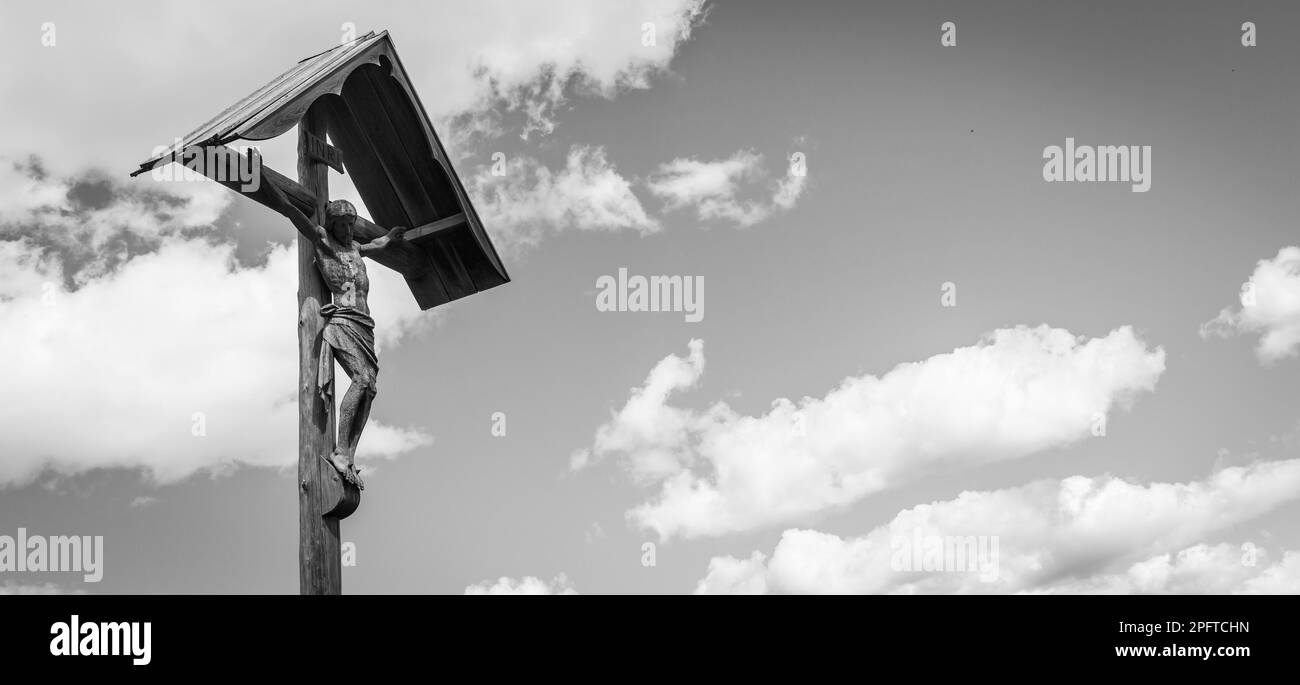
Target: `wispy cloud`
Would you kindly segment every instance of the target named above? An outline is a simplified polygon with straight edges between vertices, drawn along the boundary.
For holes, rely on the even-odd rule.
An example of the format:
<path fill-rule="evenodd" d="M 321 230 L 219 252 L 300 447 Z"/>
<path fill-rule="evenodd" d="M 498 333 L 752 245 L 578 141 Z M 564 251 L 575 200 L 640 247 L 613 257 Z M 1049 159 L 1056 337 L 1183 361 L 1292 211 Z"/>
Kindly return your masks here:
<path fill-rule="evenodd" d="M 608 158 L 605 148 L 576 145 L 570 148 L 563 166 L 554 171 L 532 156 L 502 157 L 492 163 L 481 165 L 467 183 L 476 208 L 504 252 L 516 252 L 539 245 L 545 237 L 568 231 L 659 233 L 663 221 L 648 210 L 635 192 L 639 188 L 665 200 L 665 212 L 692 207 L 700 220 L 749 227 L 794 207 L 806 187 L 806 167 L 798 166 L 779 180 L 768 179 L 761 155 L 743 150 L 728 160 L 708 162 L 681 159 L 665 164 L 648 179 L 640 181 L 622 174 Z M 742 192 L 756 188 L 766 196 L 759 199 L 741 199 Z"/>
<path fill-rule="evenodd" d="M 802 162 L 792 163 L 786 174 L 777 180 L 770 179 L 762 156 L 750 150 L 741 150 L 729 158 L 707 161 L 690 158 L 678 158 L 661 165 L 646 183 L 650 192 L 665 201 L 665 211 L 693 208 L 698 219 L 704 222 L 730 223 L 740 227 L 750 227 L 769 218 L 777 212 L 793 208 L 806 187 L 807 175 Z M 745 198 L 746 192 L 760 194 L 757 198 Z"/>
<path fill-rule="evenodd" d="M 1259 361 L 1268 364 L 1295 355 L 1300 348 L 1300 246 L 1283 247 L 1274 258 L 1259 260 L 1254 272 L 1242 287 L 1240 294 L 1241 306 L 1235 310 L 1231 307 L 1223 308 L 1216 318 L 1202 325 L 1200 332 L 1202 337 L 1259 334 L 1260 338 L 1256 350 Z"/>
<path fill-rule="evenodd" d="M 503 252 L 517 252 L 523 248 L 536 246 L 545 236 L 569 230 L 606 232 L 632 231 L 643 235 L 660 231 L 660 223 L 648 215 L 632 188 L 632 184 L 607 159 L 605 149 L 600 147 L 575 146 L 569 149 L 565 166 L 554 172 L 532 157 L 515 157 L 481 167 L 470 180 L 470 191 L 475 199 L 475 207 Z"/>

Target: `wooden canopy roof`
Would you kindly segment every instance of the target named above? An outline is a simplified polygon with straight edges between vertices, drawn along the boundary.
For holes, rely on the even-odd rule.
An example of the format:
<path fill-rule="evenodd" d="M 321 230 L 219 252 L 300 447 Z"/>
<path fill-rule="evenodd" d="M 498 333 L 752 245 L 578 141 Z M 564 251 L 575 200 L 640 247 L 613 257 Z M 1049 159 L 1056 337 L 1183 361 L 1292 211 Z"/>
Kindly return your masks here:
<path fill-rule="evenodd" d="M 323 109 L 329 142 L 367 207 L 374 223 L 358 220 L 356 238 L 364 243 L 395 226 L 406 226 L 409 245 L 394 253 L 376 255 L 375 260 L 402 272 L 422 310 L 509 282 L 509 277 L 456 174 L 387 32 L 368 34 L 302 61 L 193 131 L 167 152 L 143 162 L 132 176 L 180 159 L 183 150 L 222 147 L 236 140 L 258 141 L 273 138 L 293 128 L 312 106 Z M 299 184 L 263 166 L 262 181 L 274 183 L 310 215 L 318 201 Z"/>

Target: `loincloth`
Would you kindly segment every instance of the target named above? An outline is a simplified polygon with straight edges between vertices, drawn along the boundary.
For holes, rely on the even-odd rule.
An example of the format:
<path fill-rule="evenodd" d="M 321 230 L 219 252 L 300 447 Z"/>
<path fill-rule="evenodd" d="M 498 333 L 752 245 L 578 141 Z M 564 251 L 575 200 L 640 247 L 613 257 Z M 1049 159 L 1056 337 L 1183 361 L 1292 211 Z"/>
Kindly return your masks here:
<path fill-rule="evenodd" d="M 378 363 L 375 348 L 374 329 L 375 323 L 371 317 L 351 307 L 341 307 L 331 303 L 321 306 L 320 312 L 324 321 L 317 379 L 318 391 L 324 398 L 331 399 L 335 359 L 342 366 L 350 378 L 356 379 L 359 373 L 367 375 L 373 380 L 377 375 Z"/>

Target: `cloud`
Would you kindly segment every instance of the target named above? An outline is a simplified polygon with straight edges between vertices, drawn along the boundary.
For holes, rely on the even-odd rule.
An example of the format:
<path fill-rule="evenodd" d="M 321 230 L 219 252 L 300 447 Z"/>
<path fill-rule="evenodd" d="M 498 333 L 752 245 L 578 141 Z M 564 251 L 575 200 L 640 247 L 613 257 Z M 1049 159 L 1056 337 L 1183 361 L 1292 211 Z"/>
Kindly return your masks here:
<path fill-rule="evenodd" d="M 1223 309 L 1216 318 L 1202 325 L 1200 331 L 1202 338 L 1214 335 L 1224 337 L 1235 335 L 1257 333 L 1261 335 L 1255 352 L 1262 363 L 1269 364 L 1295 355 L 1300 348 L 1300 246 L 1283 247 L 1274 258 L 1260 260 L 1250 278 L 1242 287 L 1240 295 L 1241 307 L 1235 311 L 1230 307 Z"/>
<path fill-rule="evenodd" d="M 93 170 L 62 177 L 45 170 L 43 160 L 33 156 L 25 159 L 0 158 L 0 245 L 21 238 L 40 250 L 41 259 L 57 259 L 71 280 L 78 283 L 105 274 L 132 256 L 155 250 L 167 236 L 198 236 L 212 233 L 212 225 L 232 202 L 231 192 L 209 181 L 157 183 L 145 178 L 138 183 L 124 184 Z M 186 170 L 179 179 L 197 179 L 193 172 Z M 11 276 L 0 276 L 0 296 L 7 281 Z"/>
<path fill-rule="evenodd" d="M 1300 594 L 1300 552 L 1285 550 L 1278 562 L 1270 564 L 1263 563 L 1269 555 L 1265 550 L 1247 551 L 1249 544 L 1235 545 L 1221 543 L 1217 545 L 1198 544 L 1173 553 L 1164 553 L 1134 564 L 1121 572 L 1065 581 L 1037 589 L 1033 592 L 1046 594 Z"/>
<path fill-rule="evenodd" d="M 644 235 L 661 230 L 659 223 L 647 215 L 629 182 L 608 161 L 603 147 L 574 146 L 569 149 L 565 166 L 555 173 L 532 157 L 520 156 L 481 167 L 469 182 L 476 209 L 486 225 L 492 226 L 494 240 L 503 252 L 516 252 L 525 247 L 535 246 L 547 234 L 570 230 L 610 232 L 628 230 Z"/>
<path fill-rule="evenodd" d="M 130 506 L 132 508 L 141 508 L 153 505 L 160 501 L 158 498 L 150 496 L 137 496 L 131 501 Z"/>
<path fill-rule="evenodd" d="M 465 595 L 578 595 L 577 591 L 572 588 L 570 583 L 564 574 L 560 574 L 550 583 L 531 576 L 525 577 L 517 581 L 508 577 L 502 577 L 494 583 L 490 580 L 486 580 L 481 583 L 468 586 L 465 590 Z"/>
<path fill-rule="evenodd" d="M 201 471 L 221 471 L 237 464 L 282 467 L 296 463 L 296 385 L 298 368 L 295 317 L 296 250 L 291 246 L 272 247 L 264 266 L 242 267 L 234 261 L 232 246 L 170 236 L 157 251 L 131 257 L 114 270 L 69 288 L 61 279 L 61 262 L 38 257 L 40 250 L 26 238 L 0 244 L 0 273 L 8 274 L 0 302 L 0 357 L 6 360 L 9 387 L 23 389 L 10 402 L 0 403 L 0 431 L 5 437 L 5 458 L 0 461 L 0 486 L 26 484 L 46 469 L 65 476 L 101 468 L 140 469 L 155 482 L 174 482 Z M 372 295 L 380 345 L 393 345 L 417 320 L 413 305 L 394 303 L 407 296 L 399 277 L 373 268 Z M 431 439 L 420 430 L 391 427 L 371 420 L 358 450 L 361 458 L 391 457 L 429 443 Z M 383 415 L 382 390 L 375 408 Z"/>
<path fill-rule="evenodd" d="M 57 19 L 57 46 L 11 42 L 0 45 L 0 55 L 17 64 L 41 58 L 41 70 L 10 70 L 0 76 L 0 93 L 17 106 L 0 111 L 0 125 L 26 134 L 0 147 L 0 352 L 18 371 L 8 381 L 33 390 L 0 409 L 0 430 L 6 431 L 7 458 L 0 466 L 0 485 L 27 482 L 43 469 L 69 474 L 102 467 L 139 468 L 162 483 L 233 464 L 278 465 L 293 456 L 296 347 L 282 324 L 293 316 L 294 259 L 290 249 L 272 248 L 266 264 L 248 268 L 234 262 L 229 248 L 207 244 L 212 224 L 233 201 L 228 191 L 208 182 L 159 184 L 143 176 L 123 185 L 116 175 L 299 59 L 341 39 L 337 18 L 304 27 L 294 10 L 237 1 L 223 13 L 202 12 L 194 3 L 112 9 L 91 1 Z M 625 90 L 648 88 L 704 19 L 704 0 L 643 0 L 596 6 L 488 1 L 410 11 L 394 34 L 418 91 L 422 92 L 445 140 L 456 142 L 462 131 L 446 129 L 449 121 L 487 121 L 499 136 L 507 115 L 522 115 L 525 134 L 553 129 L 558 112 L 575 96 L 614 97 Z M 487 189 L 486 210 L 515 225 L 524 244 L 551 230 L 659 230 L 600 148 L 577 147 L 566 168 L 554 173 L 523 159 L 521 185 Z M 384 270 L 372 270 L 372 303 L 380 346 L 391 345 L 430 320 L 411 311 L 404 285 Z M 391 456 L 430 441 L 423 432 L 371 422 L 360 447 L 363 455 Z M 389 9 L 326 1 L 319 15 L 341 17 L 361 31 L 384 28 L 394 18 Z M 108 53 L 132 83 L 87 74 L 83 64 Z M 96 112 L 137 112 L 139 102 L 153 102 L 152 115 L 86 119 L 84 102 L 96 102 Z M 235 34 L 267 50 L 227 50 L 218 36 Z M 52 18 L 29 6 L 10 18 L 36 26 Z M 239 20 L 241 7 L 260 11 L 256 25 Z M 206 418 L 206 438 L 190 435 L 199 414 Z M 498 191 L 524 207 L 492 202 Z M 110 22 L 129 31 L 91 31 Z M 114 176 L 85 169 L 110 166 Z M 300 38 L 282 40 L 289 25 Z M 39 150 L 46 162 L 25 157 Z"/>
<path fill-rule="evenodd" d="M 566 231 L 635 232 L 643 236 L 661 231 L 660 221 L 648 213 L 633 188 L 638 184 L 622 175 L 608 159 L 605 148 L 577 145 L 570 147 L 563 167 L 555 172 L 533 157 L 521 156 L 500 159 L 479 167 L 467 182 L 477 210 L 503 252 L 516 253 L 539 244 L 544 237 Z M 804 188 L 806 176 L 792 173 L 771 185 L 772 199 L 763 201 L 744 201 L 736 196 L 742 185 L 755 185 L 765 179 L 761 156 L 742 151 L 729 160 L 707 163 L 679 159 L 665 165 L 645 185 L 654 195 L 667 199 L 667 211 L 694 206 L 701 220 L 721 220 L 748 227 L 769 217 L 777 211 L 793 208 Z"/>
<path fill-rule="evenodd" d="M 661 165 L 647 183 L 650 192 L 665 201 L 665 210 L 670 211 L 693 207 L 699 220 L 706 222 L 721 221 L 744 227 L 753 226 L 779 211 L 792 209 L 806 187 L 806 167 L 800 158 L 778 182 L 768 182 L 762 155 L 742 149 L 729 158 L 704 162 L 689 158 L 679 158 Z M 744 188 L 768 187 L 771 198 L 746 200 L 738 197 Z"/>
<path fill-rule="evenodd" d="M 0 93 L 21 106 L 0 111 L 0 124 L 28 134 L 0 147 L 0 155 L 19 159 L 35 150 L 62 165 L 58 172 L 71 175 L 99 165 L 122 172 L 265 81 L 282 68 L 343 38 L 336 19 L 305 28 L 292 8 L 277 8 L 236 0 L 224 14 L 201 12 L 196 6 L 108 8 L 89 2 L 59 21 L 56 46 L 0 44 L 0 55 L 18 64 L 41 58 L 42 69 L 0 74 Z M 707 17 L 704 0 L 636 0 L 592 6 L 559 1 L 526 3 L 486 0 L 469 4 L 406 9 L 393 34 L 418 91 L 422 91 L 444 141 L 457 157 L 469 155 L 477 140 L 521 128 L 525 134 L 551 131 L 564 108 L 576 97 L 613 98 L 629 90 L 644 89 L 669 72 L 670 61 Z M 530 158 L 511 160 L 518 178 L 480 185 L 488 213 L 504 223 L 488 225 L 508 245 L 532 245 L 549 231 L 566 229 L 657 231 L 659 222 L 648 216 L 622 176 L 607 162 L 603 148 L 573 149 L 568 166 L 553 173 Z M 174 223 L 201 225 L 209 222 L 232 201 L 229 192 L 211 183 L 169 183 L 165 195 L 187 198 L 188 212 L 208 209 L 208 217 L 180 218 L 150 230 L 148 223 L 159 221 L 156 186 L 144 176 L 131 182 L 139 200 L 135 208 L 120 200 L 126 191 L 118 186 L 112 212 L 68 212 L 67 188 L 59 178 L 37 184 L 27 175 L 6 177 L 0 170 L 0 205 L 22 209 L 25 215 L 9 217 L 15 225 L 32 226 L 39 222 L 24 210 L 38 210 L 45 222 L 60 221 L 84 239 L 85 258 L 106 261 L 99 271 L 77 268 L 88 277 L 111 269 L 123 256 L 125 242 L 133 254 L 139 250 L 114 228 L 123 223 L 135 225 L 130 237 L 170 234 Z M 388 25 L 394 18 L 391 10 L 323 0 L 320 15 L 342 17 L 359 32 Z M 101 112 L 132 112 L 140 101 L 156 102 L 151 117 L 123 116 L 111 120 L 114 135 L 68 136 L 69 131 L 90 131 L 81 103 L 94 101 Z M 88 78 L 79 66 L 109 53 L 133 80 L 127 88 L 117 79 Z M 262 145 L 269 161 L 292 170 L 291 134 Z M 213 36 L 235 33 L 267 50 L 228 51 Z M 11 19 L 39 26 L 50 18 L 29 7 Z M 253 26 L 239 20 L 240 7 L 258 10 L 259 22 Z M 113 32 L 86 30 L 108 22 L 132 29 Z M 563 207 L 545 200 L 548 191 L 563 192 Z M 286 26 L 296 27 L 299 38 L 287 44 L 283 39 Z M 220 52 L 227 58 L 215 63 L 206 56 Z"/>
<path fill-rule="evenodd" d="M 701 593 L 757 592 L 780 593 L 969 593 L 1135 591 L 1268 591 L 1295 585 L 1300 564 L 1291 551 L 1276 566 L 1239 567 L 1257 560 L 1225 547 L 1190 547 L 1207 535 L 1247 521 L 1300 497 L 1300 458 L 1222 469 L 1201 481 L 1139 485 L 1118 478 L 1073 476 L 1059 481 L 1045 480 L 1001 490 L 962 493 L 954 499 L 915 506 L 861 537 L 847 538 L 812 530 L 787 529 L 770 558 L 757 552 L 747 559 L 715 558 L 696 590 Z M 984 565 L 953 563 L 957 547 L 936 553 L 930 566 L 912 563 L 917 555 L 930 553 L 927 540 L 987 541 L 976 555 Z"/>
<path fill-rule="evenodd" d="M 997 329 L 975 345 L 897 367 L 882 376 L 848 377 L 822 398 L 776 399 L 768 413 L 758 416 L 741 415 L 720 401 L 703 412 L 669 405 L 671 394 L 695 387 L 704 371 L 703 341 L 692 339 L 686 359 L 671 355 L 660 362 L 622 408 L 597 429 L 592 447 L 573 454 L 570 466 L 577 471 L 608 457 L 619 458 L 635 480 L 643 484 L 661 483 L 659 496 L 629 512 L 630 520 L 667 538 L 713 536 L 798 520 L 935 472 L 1012 459 L 1082 440 L 1103 424 L 1113 406 L 1127 408 L 1138 394 L 1151 391 L 1164 369 L 1164 349 L 1149 349 L 1128 326 L 1091 340 L 1048 326 Z"/>
<path fill-rule="evenodd" d="M 522 115 L 521 136 L 527 139 L 532 133 L 550 134 L 557 125 L 557 114 L 573 96 L 592 96 L 612 99 L 624 91 L 649 88 L 654 78 L 666 74 L 673 56 L 705 19 L 704 0 L 635 0 L 631 2 L 586 4 L 507 3 L 495 29 L 477 37 L 470 61 L 475 87 L 473 102 L 462 104 L 452 125 L 500 136 L 504 112 Z"/>
<path fill-rule="evenodd" d="M 130 4 L 117 7 L 87 0 L 70 4 L 66 12 L 52 13 L 38 5 L 6 7 L 7 25 L 32 27 L 32 40 L 0 43 L 0 58 L 11 64 L 41 64 L 39 69 L 9 69 L 0 75 L 0 95 L 8 105 L 0 111 L 0 130 L 25 132 L 0 147 L 0 153 L 36 151 L 78 167 L 95 164 L 125 171 L 159 145 L 166 145 L 303 58 L 340 43 L 347 23 L 358 33 L 389 28 L 417 90 L 449 143 L 475 130 L 495 135 L 520 127 L 525 134 L 552 130 L 562 109 L 576 97 L 613 97 L 628 90 L 645 88 L 667 72 L 673 57 L 705 19 L 704 0 L 632 0 L 614 3 L 576 3 L 564 0 L 526 2 L 485 0 L 469 3 L 363 5 L 347 0 L 320 0 L 316 17 L 305 22 L 295 5 L 232 0 L 219 13 L 196 2 Z M 56 24 L 56 45 L 43 47 L 36 30 L 49 20 Z M 84 68 L 110 55 L 115 68 L 109 75 Z M 240 44 L 259 49 L 232 49 L 227 37 L 240 35 Z M 647 42 L 646 23 L 654 24 L 654 42 Z M 97 30 L 110 24 L 119 30 Z"/>
<path fill-rule="evenodd" d="M 756 550 L 748 559 L 738 559 L 731 557 L 714 557 L 710 560 L 706 576 L 697 586 L 695 594 L 761 595 L 769 592 L 766 567 L 767 556 Z"/>
<path fill-rule="evenodd" d="M 27 484 L 45 469 L 64 476 L 99 468 L 138 468 L 158 482 L 172 482 L 202 470 L 222 470 L 236 464 L 287 466 L 295 453 L 297 345 L 288 323 L 296 316 L 296 247 L 271 247 L 264 265 L 247 267 L 234 261 L 233 246 L 207 242 L 220 237 L 213 225 L 232 200 L 229 191 L 207 181 L 124 184 L 93 170 L 65 177 L 48 172 L 40 158 L 0 161 L 0 244 L 0 353 L 11 366 L 10 380 L 24 389 L 20 400 L 0 406 L 0 430 L 6 434 L 6 458 L 0 466 L 0 486 Z M 379 348 L 392 345 L 432 321 L 410 302 L 401 277 L 385 269 L 372 269 L 371 302 Z M 420 430 L 394 428 L 372 421 L 361 445 L 361 456 L 391 457 L 432 441 Z"/>

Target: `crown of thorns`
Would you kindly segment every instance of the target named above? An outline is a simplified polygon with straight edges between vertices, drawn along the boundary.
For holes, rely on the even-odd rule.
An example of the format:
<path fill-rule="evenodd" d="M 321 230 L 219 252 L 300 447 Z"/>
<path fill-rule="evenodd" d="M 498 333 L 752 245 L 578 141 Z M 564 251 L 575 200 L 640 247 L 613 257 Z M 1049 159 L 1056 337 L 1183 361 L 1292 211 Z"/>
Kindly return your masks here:
<path fill-rule="evenodd" d="M 358 216 L 356 210 L 353 204 L 346 200 L 335 200 L 327 203 L 325 210 L 326 217 Z"/>

